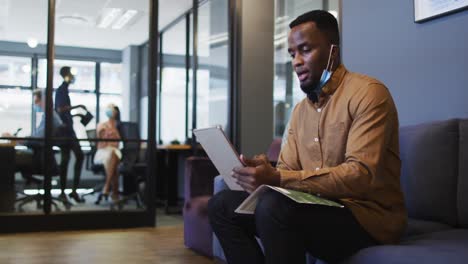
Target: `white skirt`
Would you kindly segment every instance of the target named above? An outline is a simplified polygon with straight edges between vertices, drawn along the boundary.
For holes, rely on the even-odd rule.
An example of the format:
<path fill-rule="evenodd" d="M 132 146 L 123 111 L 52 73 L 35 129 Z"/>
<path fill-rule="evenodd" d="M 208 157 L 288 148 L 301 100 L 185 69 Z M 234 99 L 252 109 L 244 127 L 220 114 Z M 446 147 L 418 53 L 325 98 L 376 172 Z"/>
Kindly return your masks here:
<path fill-rule="evenodd" d="M 122 154 L 120 150 L 118 148 L 110 146 L 106 146 L 108 147 L 98 149 L 95 154 L 94 159 L 94 163 L 97 164 L 102 164 L 109 159 L 113 152 L 119 159 L 119 161 L 122 157 Z"/>

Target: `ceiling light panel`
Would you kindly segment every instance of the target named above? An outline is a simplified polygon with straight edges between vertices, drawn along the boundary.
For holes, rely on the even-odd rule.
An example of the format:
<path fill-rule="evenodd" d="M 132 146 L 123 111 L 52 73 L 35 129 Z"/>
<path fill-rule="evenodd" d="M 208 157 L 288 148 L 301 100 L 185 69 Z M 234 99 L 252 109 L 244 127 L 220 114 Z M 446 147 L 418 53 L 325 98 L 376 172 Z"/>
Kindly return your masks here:
<path fill-rule="evenodd" d="M 136 10 L 128 10 L 113 24 L 112 29 L 114 29 L 119 30 L 126 26 L 136 15 L 139 12 Z"/>
<path fill-rule="evenodd" d="M 106 28 L 110 26 L 122 13 L 122 9 L 118 8 L 104 8 L 103 11 L 101 18 L 98 24 L 97 25 L 98 28 Z"/>

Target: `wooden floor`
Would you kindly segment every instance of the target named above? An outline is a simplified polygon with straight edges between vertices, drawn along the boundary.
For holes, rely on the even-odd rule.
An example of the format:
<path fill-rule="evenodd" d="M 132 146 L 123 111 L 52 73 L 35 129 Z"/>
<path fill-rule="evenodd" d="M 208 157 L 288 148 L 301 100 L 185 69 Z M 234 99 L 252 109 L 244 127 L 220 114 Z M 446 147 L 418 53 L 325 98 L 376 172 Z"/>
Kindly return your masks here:
<path fill-rule="evenodd" d="M 183 226 L 177 226 L 166 227 L 133 229 L 123 230 L 99 231 L 56 232 L 0 235 L 0 263 L 4 264 L 23 263 L 45 264 L 66 263 L 104 263 L 124 263 L 135 264 L 139 263 L 192 264 L 213 264 L 212 259 L 199 255 L 183 246 Z"/>

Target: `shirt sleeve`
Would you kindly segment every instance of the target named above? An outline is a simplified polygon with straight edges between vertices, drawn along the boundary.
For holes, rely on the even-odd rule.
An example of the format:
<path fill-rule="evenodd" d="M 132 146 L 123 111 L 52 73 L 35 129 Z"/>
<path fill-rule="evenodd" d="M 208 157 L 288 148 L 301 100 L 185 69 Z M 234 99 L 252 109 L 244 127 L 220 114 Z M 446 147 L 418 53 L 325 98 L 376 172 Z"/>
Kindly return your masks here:
<path fill-rule="evenodd" d="M 34 133 L 32 133 L 31 137 L 36 137 L 40 138 L 44 137 L 45 133 L 45 112 L 42 116 L 39 126 L 35 129 Z M 53 131 L 55 132 L 63 123 L 58 115 L 54 110 L 53 113 L 53 120 L 52 118 L 53 126 Z"/>
<path fill-rule="evenodd" d="M 69 104 L 67 104 L 65 96 L 66 96 L 64 90 L 62 88 L 58 88 L 60 89 L 57 89 L 55 99 L 55 108 L 57 109 L 61 107 L 67 106 Z"/>
<path fill-rule="evenodd" d="M 281 186 L 306 192 L 319 194 L 325 197 L 338 199 L 345 198 L 365 198 L 366 193 L 375 179 L 382 159 L 387 147 L 390 134 L 394 127 L 398 125 L 395 108 L 389 92 L 382 84 L 371 84 L 369 88 L 361 97 L 355 105 L 355 118 L 349 131 L 344 162 L 338 166 L 319 169 L 314 171 L 306 170 L 293 171 L 288 169 L 289 163 L 294 167 L 298 165 L 294 159 L 298 155 L 290 155 L 297 150 L 294 131 L 292 131 L 279 158 L 278 170 L 281 176 Z"/>
<path fill-rule="evenodd" d="M 41 120 L 38 126 L 31 135 L 31 137 L 36 138 L 43 138 L 45 134 L 45 113 L 44 113 L 41 118 Z"/>

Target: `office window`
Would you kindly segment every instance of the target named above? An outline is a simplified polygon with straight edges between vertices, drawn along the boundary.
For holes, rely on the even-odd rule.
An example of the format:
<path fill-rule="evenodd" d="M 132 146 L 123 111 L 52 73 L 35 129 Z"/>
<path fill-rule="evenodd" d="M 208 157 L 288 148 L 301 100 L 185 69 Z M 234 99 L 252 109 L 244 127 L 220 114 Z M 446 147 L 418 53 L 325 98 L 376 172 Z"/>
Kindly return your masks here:
<path fill-rule="evenodd" d="M 287 51 L 287 38 L 289 30 L 289 23 L 298 16 L 310 10 L 321 9 L 326 9 L 338 18 L 338 12 L 339 0 L 318 1 L 302 0 L 275 0 L 275 26 L 274 45 L 275 49 L 274 60 L 275 69 L 274 84 L 274 96 L 273 100 L 274 114 L 274 134 L 277 138 L 282 136 L 294 106 L 306 96 L 300 88 L 298 79 L 292 68 L 290 56 Z"/>
<path fill-rule="evenodd" d="M 118 63 L 101 63 L 100 67 L 100 92 L 109 93 L 122 93 L 122 64 Z"/>
<path fill-rule="evenodd" d="M 54 60 L 54 77 L 53 86 L 55 89 L 59 87 L 63 81 L 63 79 L 60 74 L 60 69 L 64 66 L 69 66 L 72 68 L 72 72 L 75 76 L 75 82 L 69 86 L 69 90 L 80 90 L 95 91 L 95 62 L 85 61 L 61 60 Z M 47 63 L 46 59 L 40 59 L 38 65 L 38 87 L 42 88 L 46 88 L 46 75 Z"/>
<path fill-rule="evenodd" d="M 27 57 L 0 56 L 0 85 L 30 87 L 31 85 L 31 58 Z"/>
<path fill-rule="evenodd" d="M 198 42 L 198 57 L 199 69 L 197 72 L 197 127 L 205 127 L 219 125 L 226 129 L 228 121 L 228 104 L 229 82 L 228 59 L 229 55 L 228 44 L 228 0 L 222 0 L 220 1 L 209 1 L 199 7 Z"/>
<path fill-rule="evenodd" d="M 31 103 L 32 101 L 32 93 L 30 90 L 10 89 L 0 89 L 0 119 L 2 122 L 0 133 L 9 132 L 7 133 L 13 134 L 20 129 L 21 129 L 16 136 L 23 137 L 31 135 L 31 129 L 32 107 Z"/>
<path fill-rule="evenodd" d="M 168 29 L 162 35 L 162 50 L 163 54 L 162 67 L 161 107 L 161 117 L 160 121 L 161 131 L 160 138 L 163 144 L 168 144 L 175 140 L 184 143 L 186 139 L 186 75 L 185 59 L 186 49 L 186 20 L 183 19 Z"/>

